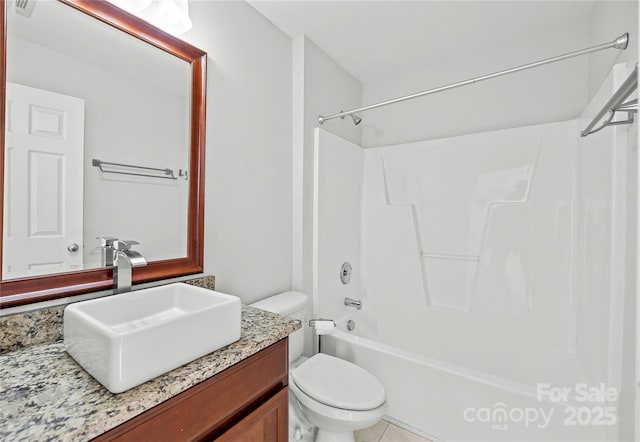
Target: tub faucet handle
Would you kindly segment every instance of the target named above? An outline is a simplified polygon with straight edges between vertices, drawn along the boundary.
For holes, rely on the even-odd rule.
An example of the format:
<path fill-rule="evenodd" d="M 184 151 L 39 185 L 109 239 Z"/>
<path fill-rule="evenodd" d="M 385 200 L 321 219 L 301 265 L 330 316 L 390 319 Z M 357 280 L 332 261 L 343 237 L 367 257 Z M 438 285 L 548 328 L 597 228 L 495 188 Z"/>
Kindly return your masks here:
<path fill-rule="evenodd" d="M 359 310 L 363 309 L 362 308 L 362 304 L 360 300 L 352 299 L 354 298 L 345 297 L 344 300 L 344 304 L 345 306 L 354 307 Z"/>

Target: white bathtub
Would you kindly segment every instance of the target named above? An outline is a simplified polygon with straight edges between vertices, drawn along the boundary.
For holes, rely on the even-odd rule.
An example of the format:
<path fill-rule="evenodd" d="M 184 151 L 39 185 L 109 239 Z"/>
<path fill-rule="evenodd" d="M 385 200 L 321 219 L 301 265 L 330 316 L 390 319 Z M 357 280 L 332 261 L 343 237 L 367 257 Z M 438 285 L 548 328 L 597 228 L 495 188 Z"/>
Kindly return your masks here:
<path fill-rule="evenodd" d="M 555 441 L 616 440 L 617 426 L 587 425 L 570 425 L 571 418 L 565 408 L 575 404 L 543 402 L 537 401 L 535 388 L 515 383 L 508 383 L 503 379 L 412 353 L 369 339 L 358 336 L 359 320 L 363 325 L 361 333 L 366 333 L 367 320 L 359 313 L 338 322 L 338 330 L 331 335 L 322 336 L 321 351 L 355 363 L 373 373 L 385 386 L 389 406 L 386 419 L 433 440 L 452 441 L 512 441 L 516 440 Z M 357 328 L 352 332 L 346 330 L 346 319 L 354 319 Z M 595 408 L 595 404 L 589 404 L 589 408 Z"/>

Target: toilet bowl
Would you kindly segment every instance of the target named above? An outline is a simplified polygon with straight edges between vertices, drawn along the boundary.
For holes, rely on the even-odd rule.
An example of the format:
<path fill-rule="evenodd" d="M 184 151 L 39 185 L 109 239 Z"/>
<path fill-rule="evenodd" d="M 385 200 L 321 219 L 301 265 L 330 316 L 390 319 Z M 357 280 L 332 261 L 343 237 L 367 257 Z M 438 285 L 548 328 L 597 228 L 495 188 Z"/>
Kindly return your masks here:
<path fill-rule="evenodd" d="M 311 432 L 306 428 L 309 424 L 317 428 L 315 440 L 319 442 L 354 442 L 354 431 L 372 426 L 382 418 L 387 409 L 386 394 L 383 386 L 373 375 L 355 364 L 332 356 L 320 353 L 308 359 L 301 356 L 304 339 L 304 327 L 289 336 L 289 359 L 290 425 L 290 440 L 310 440 Z M 287 292 L 267 298 L 250 306 L 293 317 L 305 321 L 304 312 L 308 299 L 306 295 L 298 292 Z"/>
<path fill-rule="evenodd" d="M 386 398 L 384 388 L 376 378 L 365 370 L 352 363 L 324 354 L 317 354 L 293 370 L 290 376 L 289 389 L 297 401 L 303 414 L 312 425 L 318 428 L 316 442 L 354 442 L 354 431 L 372 426 L 382 418 L 387 408 Z"/>

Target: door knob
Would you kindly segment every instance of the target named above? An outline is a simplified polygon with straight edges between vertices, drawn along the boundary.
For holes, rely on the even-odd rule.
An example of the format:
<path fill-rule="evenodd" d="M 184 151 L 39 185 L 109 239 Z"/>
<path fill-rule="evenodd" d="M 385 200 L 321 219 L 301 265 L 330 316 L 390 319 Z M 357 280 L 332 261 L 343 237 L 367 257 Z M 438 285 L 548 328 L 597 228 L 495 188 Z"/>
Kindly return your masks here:
<path fill-rule="evenodd" d="M 79 249 L 79 245 L 76 243 L 72 243 L 67 246 L 67 250 L 70 252 L 77 252 Z"/>

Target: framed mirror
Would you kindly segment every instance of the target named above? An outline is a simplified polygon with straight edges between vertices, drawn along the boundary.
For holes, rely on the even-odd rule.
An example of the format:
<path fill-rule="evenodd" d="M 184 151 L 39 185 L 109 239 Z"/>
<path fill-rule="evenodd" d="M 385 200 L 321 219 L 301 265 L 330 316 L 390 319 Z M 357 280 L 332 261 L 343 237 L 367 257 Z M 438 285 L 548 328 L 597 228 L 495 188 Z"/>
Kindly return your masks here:
<path fill-rule="evenodd" d="M 133 283 L 139 283 L 203 272 L 206 53 L 103 0 L 67 0 L 30 2 L 2 2 L 0 13 L 2 63 L 0 77 L 2 83 L 0 150 L 0 216 L 2 220 L 0 306 L 8 307 L 106 289 L 112 286 L 112 267 L 105 266 L 99 236 L 139 241 L 137 248 L 149 262 L 147 266 L 133 269 Z M 20 11 L 27 3 L 34 9 Z"/>

